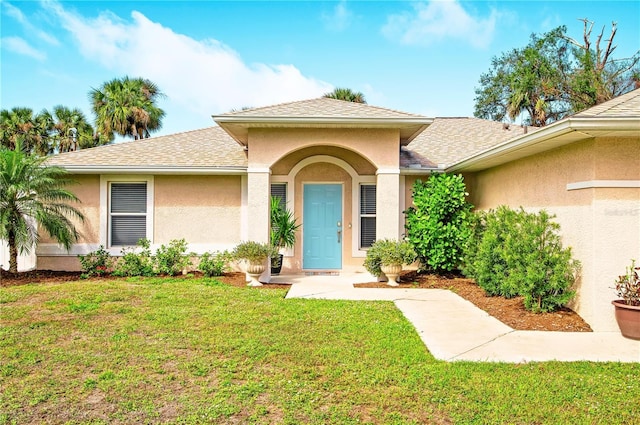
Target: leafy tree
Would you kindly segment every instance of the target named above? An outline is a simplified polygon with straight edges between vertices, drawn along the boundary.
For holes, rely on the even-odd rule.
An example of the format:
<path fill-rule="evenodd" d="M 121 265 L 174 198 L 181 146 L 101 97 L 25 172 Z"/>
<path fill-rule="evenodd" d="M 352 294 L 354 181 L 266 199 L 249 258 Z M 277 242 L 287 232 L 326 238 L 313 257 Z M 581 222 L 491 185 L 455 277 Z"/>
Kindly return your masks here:
<path fill-rule="evenodd" d="M 413 206 L 406 211 L 406 222 L 407 238 L 412 245 L 423 268 L 439 271 L 450 271 L 459 267 L 462 261 L 464 248 L 469 239 L 471 231 L 470 218 L 472 206 L 466 199 L 467 193 L 462 175 L 442 174 L 432 174 L 426 182 L 418 180 L 413 185 Z"/>
<path fill-rule="evenodd" d="M 97 134 L 80 109 L 76 108 L 71 109 L 65 106 L 58 105 L 53 108 L 52 113 L 46 112 L 51 122 L 51 131 L 52 143 L 58 152 L 65 152 L 74 151 L 78 149 L 98 146 L 110 143 L 111 139 Z"/>
<path fill-rule="evenodd" d="M 0 138 L 2 146 L 9 149 L 15 149 L 20 139 L 20 145 L 25 153 L 35 153 L 41 155 L 46 155 L 52 152 L 50 140 L 50 132 L 51 124 L 50 117 L 46 111 L 34 115 L 33 110 L 25 107 L 15 107 L 10 110 L 4 109 L 0 111 Z"/>
<path fill-rule="evenodd" d="M 44 230 L 67 249 L 77 240 L 79 235 L 70 218 L 84 220 L 84 216 L 67 202 L 77 202 L 78 198 L 64 187 L 72 182 L 67 176 L 67 171 L 59 167 L 44 165 L 46 158 L 27 154 L 22 150 L 21 139 L 16 139 L 15 149 L 0 148 L 0 238 L 8 242 L 10 253 L 10 272 L 16 273 L 18 252 L 27 253 L 39 242 L 38 226 Z"/>
<path fill-rule="evenodd" d="M 126 76 L 124 78 L 112 80 L 104 83 L 100 89 L 92 89 L 89 94 L 93 110 L 96 116 L 96 124 L 99 133 L 111 137 L 114 133 L 126 137 L 132 137 L 137 140 L 150 137 L 150 132 L 160 129 L 165 112 L 155 104 L 159 98 L 163 96 L 156 84 L 147 79 L 139 78 L 130 78 Z"/>
<path fill-rule="evenodd" d="M 346 101 L 365 104 L 367 103 L 365 99 L 364 94 L 360 92 L 355 92 L 348 88 L 336 88 L 331 92 L 327 93 L 322 96 L 328 98 Z"/>
<path fill-rule="evenodd" d="M 640 87 L 640 49 L 632 57 L 624 59 L 613 59 L 612 55 L 617 46 L 613 44 L 617 29 L 616 22 L 612 23 L 611 33 L 606 42 L 606 47 L 601 46 L 605 29 L 604 25 L 593 45 L 591 38 L 594 23 L 586 19 L 581 19 L 584 24 L 582 43 L 564 35 L 565 40 L 573 46 L 574 56 L 578 65 L 575 71 L 571 76 L 569 84 L 571 105 L 574 111 L 579 111 L 614 98 L 620 95 Z"/>
<path fill-rule="evenodd" d="M 15 107 L 10 110 L 0 110 L 0 138 L 3 146 L 9 149 L 15 149 L 16 140 L 22 140 L 22 146 L 25 152 L 29 154 L 47 155 L 57 152 L 66 152 L 82 148 L 92 147 L 110 143 L 112 139 L 94 133 L 93 127 L 89 124 L 84 115 L 78 108 L 71 109 L 61 105 L 54 107 L 52 112 L 45 110 L 35 115 L 30 108 L 22 107 Z"/>
<path fill-rule="evenodd" d="M 640 79 L 638 64 L 640 60 L 640 51 L 626 59 L 613 59 L 612 54 L 616 47 L 613 42 L 617 29 L 614 22 L 606 48 L 601 48 L 604 27 L 594 44 L 590 41 L 593 23 L 585 19 L 584 35 L 582 44 L 567 36 L 564 25 L 540 36 L 533 34 L 528 45 L 522 48 L 517 48 L 492 59 L 491 69 L 480 77 L 480 87 L 476 88 L 475 109 L 474 113 L 476 117 L 501 121 L 507 118 L 513 120 L 522 113 L 526 113 L 525 123 L 535 126 L 543 126 L 571 114 L 605 101 L 632 90 Z"/>

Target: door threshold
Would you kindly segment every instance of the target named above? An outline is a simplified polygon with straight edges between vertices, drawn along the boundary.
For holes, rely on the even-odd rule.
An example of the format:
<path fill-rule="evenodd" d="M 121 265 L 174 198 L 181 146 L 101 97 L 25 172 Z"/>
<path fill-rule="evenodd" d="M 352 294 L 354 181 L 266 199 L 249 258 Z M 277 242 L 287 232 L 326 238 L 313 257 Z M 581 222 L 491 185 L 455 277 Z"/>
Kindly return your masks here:
<path fill-rule="evenodd" d="M 304 271 L 303 273 L 307 276 L 338 276 L 340 275 L 340 271 L 323 271 L 317 270 L 319 271 Z"/>

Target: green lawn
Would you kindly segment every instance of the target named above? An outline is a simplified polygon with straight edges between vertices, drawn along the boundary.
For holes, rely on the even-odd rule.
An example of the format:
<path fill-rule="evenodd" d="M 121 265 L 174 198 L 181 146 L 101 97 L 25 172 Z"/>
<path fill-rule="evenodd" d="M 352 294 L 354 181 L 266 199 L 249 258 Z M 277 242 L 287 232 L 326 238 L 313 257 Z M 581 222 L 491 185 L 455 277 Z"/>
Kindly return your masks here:
<path fill-rule="evenodd" d="M 186 279 L 138 279 L 25 285 L 0 289 L 0 423 L 232 423 L 401 424 L 450 423 L 592 424 L 638 423 L 640 415 L 640 364 L 546 363 L 515 365 L 440 362 L 431 356 L 411 326 L 391 302 L 360 302 L 309 300 L 284 300 L 285 291 L 225 286 L 212 279 Z"/>

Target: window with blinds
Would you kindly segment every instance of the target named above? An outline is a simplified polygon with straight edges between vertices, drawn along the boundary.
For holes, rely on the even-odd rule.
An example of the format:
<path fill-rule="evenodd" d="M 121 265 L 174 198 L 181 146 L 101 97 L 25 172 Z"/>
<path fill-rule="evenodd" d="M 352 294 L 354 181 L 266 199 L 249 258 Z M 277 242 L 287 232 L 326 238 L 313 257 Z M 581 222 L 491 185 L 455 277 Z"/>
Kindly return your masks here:
<path fill-rule="evenodd" d="M 110 205 L 109 212 L 110 246 L 132 246 L 137 244 L 140 239 L 146 238 L 147 210 L 147 182 L 139 183 L 116 183 L 114 182 L 110 184 Z"/>
<path fill-rule="evenodd" d="M 271 197 L 279 198 L 280 202 L 280 208 L 285 210 L 287 199 L 287 183 L 271 183 L 270 193 Z"/>
<path fill-rule="evenodd" d="M 368 248 L 375 242 L 376 238 L 376 186 L 372 184 L 362 184 L 360 187 L 360 248 Z"/>

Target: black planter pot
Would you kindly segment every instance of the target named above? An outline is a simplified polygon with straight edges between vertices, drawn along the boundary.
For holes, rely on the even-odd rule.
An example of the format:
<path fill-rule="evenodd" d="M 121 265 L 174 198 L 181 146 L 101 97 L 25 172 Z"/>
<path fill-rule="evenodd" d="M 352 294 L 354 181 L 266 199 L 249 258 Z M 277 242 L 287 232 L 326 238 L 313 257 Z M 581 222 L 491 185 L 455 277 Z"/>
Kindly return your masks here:
<path fill-rule="evenodd" d="M 282 268 L 283 258 L 283 254 L 279 254 L 277 257 L 271 258 L 271 273 L 272 275 L 276 275 L 280 273 Z"/>

